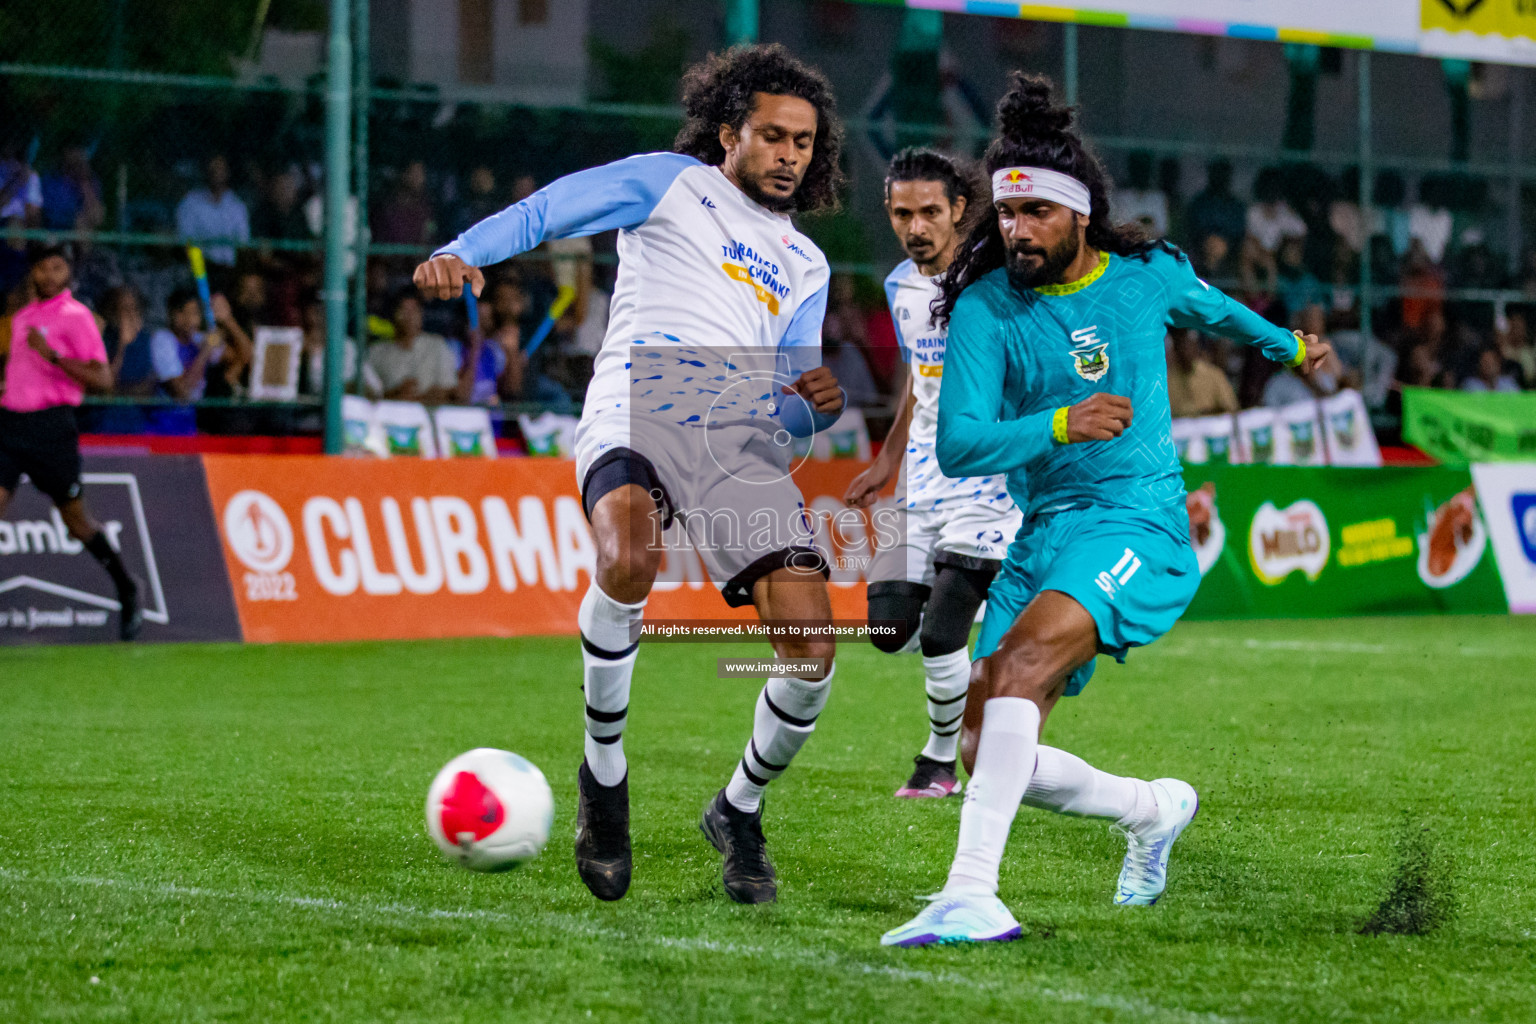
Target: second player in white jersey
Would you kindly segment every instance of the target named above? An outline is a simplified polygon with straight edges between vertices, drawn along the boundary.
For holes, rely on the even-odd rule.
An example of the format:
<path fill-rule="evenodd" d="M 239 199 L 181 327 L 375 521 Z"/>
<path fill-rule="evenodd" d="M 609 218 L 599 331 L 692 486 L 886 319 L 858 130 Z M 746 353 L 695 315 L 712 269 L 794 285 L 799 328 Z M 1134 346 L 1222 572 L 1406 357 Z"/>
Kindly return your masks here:
<path fill-rule="evenodd" d="M 896 793 L 902 797 L 941 797 L 960 791 L 955 769 L 956 747 L 970 670 L 967 644 L 976 613 L 1022 519 L 1002 476 L 949 478 L 940 471 L 934 446 L 947 336 L 931 322 L 930 305 L 938 295 L 937 281 L 952 260 L 960 223 L 978 195 L 973 182 L 952 160 L 929 150 L 906 150 L 894 157 L 886 179 L 887 212 L 893 229 L 909 256 L 886 280 L 886 294 L 909 373 L 902 404 L 877 460 L 850 485 L 846 500 L 854 506 L 870 505 L 894 474 L 901 527 L 898 542 L 878 549 L 868 570 L 869 620 L 897 629 L 871 636 L 877 648 L 892 653 L 922 649 L 930 735 L 907 782 Z"/>

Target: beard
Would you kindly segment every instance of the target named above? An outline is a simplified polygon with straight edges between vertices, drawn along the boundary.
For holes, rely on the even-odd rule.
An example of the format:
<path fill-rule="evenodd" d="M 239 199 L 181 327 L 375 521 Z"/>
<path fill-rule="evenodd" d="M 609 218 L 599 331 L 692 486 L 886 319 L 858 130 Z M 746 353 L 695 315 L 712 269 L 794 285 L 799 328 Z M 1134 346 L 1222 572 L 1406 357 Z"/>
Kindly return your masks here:
<path fill-rule="evenodd" d="M 796 195 L 799 185 L 797 180 L 795 190 L 786 195 L 782 195 L 767 191 L 764 183 L 766 175 L 748 175 L 737 170 L 742 191 L 751 199 L 774 213 L 789 213 L 796 209 Z"/>
<path fill-rule="evenodd" d="M 1055 247 L 1048 249 L 1018 246 L 1009 246 L 1005 258 L 1006 272 L 1010 282 L 1015 289 L 1022 291 L 1059 283 L 1064 272 L 1078 257 L 1080 250 L 1079 241 L 1076 232 L 1071 232 Z"/>

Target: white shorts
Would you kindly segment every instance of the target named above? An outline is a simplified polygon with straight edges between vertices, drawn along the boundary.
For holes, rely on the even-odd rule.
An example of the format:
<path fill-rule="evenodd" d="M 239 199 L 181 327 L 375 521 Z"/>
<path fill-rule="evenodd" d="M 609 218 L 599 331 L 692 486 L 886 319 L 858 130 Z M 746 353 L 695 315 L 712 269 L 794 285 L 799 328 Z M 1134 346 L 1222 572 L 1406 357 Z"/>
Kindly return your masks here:
<path fill-rule="evenodd" d="M 1022 523 L 1022 512 L 1010 501 L 996 504 L 974 503 L 936 510 L 909 510 L 904 513 L 904 527 L 900 543 L 875 551 L 867 576 L 869 582 L 904 581 L 933 586 L 937 564 L 943 562 L 970 568 L 996 568 L 1003 560 Z"/>
<path fill-rule="evenodd" d="M 666 519 L 680 524 L 685 536 L 698 551 L 712 581 L 723 586 L 723 597 L 733 608 L 751 603 L 751 589 L 756 580 L 781 567 L 827 577 L 826 553 L 817 546 L 815 523 L 790 473 L 791 453 L 787 435 L 748 424 L 708 427 L 683 425 L 660 417 L 635 415 L 621 408 L 583 418 L 577 429 L 575 447 L 577 478 L 588 510 L 599 495 L 586 496 L 590 472 L 611 452 L 627 449 L 649 462 L 661 491 L 657 501 Z"/>

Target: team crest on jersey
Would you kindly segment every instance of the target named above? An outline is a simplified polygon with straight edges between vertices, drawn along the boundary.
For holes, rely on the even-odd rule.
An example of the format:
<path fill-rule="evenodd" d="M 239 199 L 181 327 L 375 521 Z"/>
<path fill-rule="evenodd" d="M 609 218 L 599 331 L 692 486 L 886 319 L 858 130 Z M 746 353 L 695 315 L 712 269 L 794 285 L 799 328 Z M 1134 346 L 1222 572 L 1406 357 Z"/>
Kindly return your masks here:
<path fill-rule="evenodd" d="M 1109 368 L 1108 343 L 1100 340 L 1096 335 L 1096 325 L 1073 331 L 1071 337 L 1077 346 L 1070 351 L 1075 372 L 1082 378 L 1090 382 L 1095 382 L 1103 378 L 1107 373 Z"/>

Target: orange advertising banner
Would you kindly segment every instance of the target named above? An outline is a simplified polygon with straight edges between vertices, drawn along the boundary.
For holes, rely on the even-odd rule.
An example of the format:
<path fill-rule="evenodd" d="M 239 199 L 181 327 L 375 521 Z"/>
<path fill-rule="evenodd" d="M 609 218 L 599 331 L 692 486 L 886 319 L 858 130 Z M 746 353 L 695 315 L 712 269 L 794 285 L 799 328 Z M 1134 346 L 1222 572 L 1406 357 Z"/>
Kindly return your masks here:
<path fill-rule="evenodd" d="M 527 458 L 492 460 L 368 460 L 303 456 L 206 456 L 203 463 L 245 640 L 259 642 L 575 634 L 577 608 L 595 567 L 596 550 L 570 461 Z M 807 463 L 794 474 L 809 507 L 834 526 L 826 531 L 833 554 L 832 600 L 835 619 L 864 619 L 866 612 L 863 570 L 871 553 L 867 516 L 845 509 L 840 496 L 864 462 Z M 691 547 L 669 547 L 647 609 L 647 619 L 751 620 L 753 609 L 729 609 Z"/>

